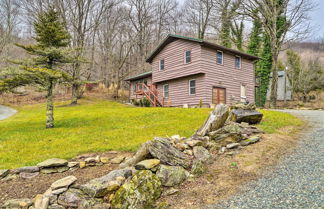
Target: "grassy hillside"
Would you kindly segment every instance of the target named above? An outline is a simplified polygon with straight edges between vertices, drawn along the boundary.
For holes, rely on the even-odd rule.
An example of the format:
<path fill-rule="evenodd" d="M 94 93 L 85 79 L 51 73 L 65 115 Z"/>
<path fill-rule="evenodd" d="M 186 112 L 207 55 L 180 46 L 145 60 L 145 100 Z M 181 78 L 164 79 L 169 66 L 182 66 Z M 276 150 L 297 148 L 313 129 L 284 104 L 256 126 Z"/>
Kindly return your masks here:
<path fill-rule="evenodd" d="M 134 151 L 139 145 L 155 136 L 162 136 L 178 134 L 185 136 L 190 136 L 203 122 L 209 114 L 210 109 L 157 108 L 139 108 L 129 107 L 115 102 L 99 100 L 95 101 L 91 100 L 81 100 L 80 106 L 62 106 L 62 103 L 57 104 L 55 110 L 55 129 L 45 129 L 45 105 L 32 105 L 19 107 L 16 115 L 6 120 L 0 122 L 0 168 L 10 168 L 28 165 L 33 165 L 45 159 L 54 157 L 65 158 L 71 158 L 81 153 L 111 150 L 117 150 Z"/>
<path fill-rule="evenodd" d="M 79 106 L 64 106 L 64 103 L 57 103 L 55 109 L 55 129 L 45 129 L 45 109 L 44 105 L 30 105 L 15 108 L 19 111 L 15 116 L 0 122 L 0 169 L 5 168 L 13 168 L 22 166 L 33 165 L 43 160 L 55 157 L 68 159 L 82 153 L 93 152 L 98 152 L 110 150 L 135 151 L 140 144 L 157 136 L 162 136 L 178 134 L 182 136 L 190 136 L 204 121 L 211 110 L 207 109 L 161 108 L 141 108 L 126 106 L 112 101 L 87 99 L 82 99 Z M 267 132 L 271 133 L 282 127 L 300 124 L 300 120 L 286 113 L 263 110 L 264 115 L 264 119 L 259 126 Z"/>

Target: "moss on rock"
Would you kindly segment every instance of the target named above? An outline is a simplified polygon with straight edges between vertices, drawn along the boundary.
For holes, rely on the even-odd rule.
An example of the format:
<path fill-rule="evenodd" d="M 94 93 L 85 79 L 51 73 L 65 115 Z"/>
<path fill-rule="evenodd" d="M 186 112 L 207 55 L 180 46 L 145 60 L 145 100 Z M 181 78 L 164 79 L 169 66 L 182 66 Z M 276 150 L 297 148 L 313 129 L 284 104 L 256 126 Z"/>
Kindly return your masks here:
<path fill-rule="evenodd" d="M 155 201 L 160 197 L 161 193 L 161 182 L 157 176 L 148 170 L 143 170 L 137 172 L 130 181 L 126 183 L 118 189 L 114 196 L 112 200 L 112 208 L 119 209 L 147 209 L 154 208 Z"/>

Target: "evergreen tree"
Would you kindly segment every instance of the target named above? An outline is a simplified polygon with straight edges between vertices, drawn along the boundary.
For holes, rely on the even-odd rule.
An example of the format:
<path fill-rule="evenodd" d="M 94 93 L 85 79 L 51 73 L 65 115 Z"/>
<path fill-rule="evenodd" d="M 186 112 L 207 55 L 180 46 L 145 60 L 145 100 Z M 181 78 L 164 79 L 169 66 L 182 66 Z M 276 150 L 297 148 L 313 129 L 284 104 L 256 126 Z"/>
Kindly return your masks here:
<path fill-rule="evenodd" d="M 34 56 L 32 60 L 15 62 L 16 64 L 20 64 L 20 68 L 15 71 L 9 71 L 0 82 L 0 91 L 13 91 L 15 87 L 29 85 L 38 87 L 38 88 L 47 92 L 46 96 L 47 100 L 46 111 L 46 128 L 54 128 L 53 101 L 53 91 L 56 84 L 60 81 L 69 79 L 68 75 L 63 72 L 60 68 L 64 63 L 68 63 L 71 61 L 68 57 L 67 51 L 65 49 L 68 45 L 71 37 L 65 29 L 64 24 L 60 21 L 58 12 L 56 12 L 54 8 L 50 7 L 46 12 L 39 13 L 34 25 L 36 37 L 35 36 L 36 44 L 34 45 L 23 45 L 15 44 L 19 47 L 25 50 L 29 54 Z"/>

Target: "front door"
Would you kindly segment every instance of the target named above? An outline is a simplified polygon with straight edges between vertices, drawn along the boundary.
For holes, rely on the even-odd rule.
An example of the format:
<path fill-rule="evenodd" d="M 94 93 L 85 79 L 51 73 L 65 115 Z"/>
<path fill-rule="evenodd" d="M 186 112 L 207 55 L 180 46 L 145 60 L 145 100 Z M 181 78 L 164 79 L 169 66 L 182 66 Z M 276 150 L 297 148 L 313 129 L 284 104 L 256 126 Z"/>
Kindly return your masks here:
<path fill-rule="evenodd" d="M 225 88 L 213 87 L 212 94 L 212 103 L 215 104 L 225 104 L 226 102 L 226 90 Z"/>

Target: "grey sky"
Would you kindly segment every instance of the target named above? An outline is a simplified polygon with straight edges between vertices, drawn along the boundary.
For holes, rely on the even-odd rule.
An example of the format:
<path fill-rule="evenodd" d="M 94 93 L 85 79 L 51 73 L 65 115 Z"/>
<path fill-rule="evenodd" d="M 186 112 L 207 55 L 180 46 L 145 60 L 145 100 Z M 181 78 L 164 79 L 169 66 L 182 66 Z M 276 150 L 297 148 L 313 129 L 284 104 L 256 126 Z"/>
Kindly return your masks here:
<path fill-rule="evenodd" d="M 317 8 L 313 9 L 315 10 L 311 12 L 312 24 L 314 27 L 314 38 L 320 38 L 318 37 L 324 38 L 324 0 L 314 0 L 317 5 Z"/>

